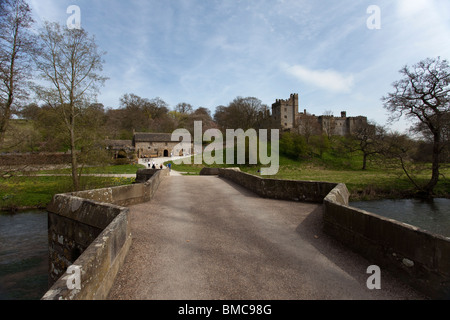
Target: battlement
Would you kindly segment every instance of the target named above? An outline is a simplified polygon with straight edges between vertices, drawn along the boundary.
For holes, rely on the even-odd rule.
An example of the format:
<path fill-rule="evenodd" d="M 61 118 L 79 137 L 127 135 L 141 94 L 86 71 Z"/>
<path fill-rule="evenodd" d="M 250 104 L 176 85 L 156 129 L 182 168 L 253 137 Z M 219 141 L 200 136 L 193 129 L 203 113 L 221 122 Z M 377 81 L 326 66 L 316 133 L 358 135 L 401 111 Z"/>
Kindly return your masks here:
<path fill-rule="evenodd" d="M 295 104 L 298 105 L 298 94 L 291 94 L 289 99 L 276 99 L 275 103 L 272 105 L 275 106 L 287 105 L 291 105 Z"/>
<path fill-rule="evenodd" d="M 307 127 L 310 131 L 312 127 L 315 135 L 325 132 L 330 135 L 339 135 L 341 136 L 353 133 L 356 129 L 359 126 L 367 124 L 367 118 L 363 116 L 351 117 L 347 117 L 347 111 L 341 111 L 340 117 L 336 117 L 333 115 L 323 115 L 317 116 L 314 114 L 308 114 L 306 109 L 302 112 L 298 112 L 299 106 L 299 95 L 294 93 L 290 95 L 289 99 L 276 99 L 275 103 L 272 106 L 272 116 L 275 121 L 282 130 L 290 130 L 302 134 L 302 129 Z"/>

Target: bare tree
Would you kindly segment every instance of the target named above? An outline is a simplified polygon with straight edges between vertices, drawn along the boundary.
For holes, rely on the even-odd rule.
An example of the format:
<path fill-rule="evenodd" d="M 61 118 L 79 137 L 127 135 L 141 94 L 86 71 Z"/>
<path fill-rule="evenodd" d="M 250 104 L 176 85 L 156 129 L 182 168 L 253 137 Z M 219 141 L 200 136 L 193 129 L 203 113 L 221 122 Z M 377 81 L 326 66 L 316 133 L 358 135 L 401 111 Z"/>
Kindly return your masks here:
<path fill-rule="evenodd" d="M 78 167 L 77 154 L 78 150 L 77 145 L 79 138 L 77 130 L 77 121 L 81 118 L 86 109 L 95 98 L 97 92 L 106 79 L 97 72 L 102 71 L 103 63 L 102 57 L 105 53 L 99 52 L 94 38 L 89 36 L 85 29 L 71 29 L 63 28 L 57 23 L 46 23 L 40 34 L 40 51 L 36 58 L 36 64 L 42 79 L 49 83 L 47 87 L 36 85 L 34 89 L 39 99 L 43 101 L 55 111 L 65 127 L 71 152 L 72 177 L 74 190 L 79 190 L 79 178 L 77 172 Z"/>
<path fill-rule="evenodd" d="M 173 124 L 168 115 L 169 110 L 168 105 L 165 101 L 158 97 L 150 100 L 146 98 L 142 98 L 134 94 L 125 94 L 120 99 L 123 119 L 120 121 L 122 128 L 131 132 L 134 130 L 146 132 L 165 132 L 168 130 L 173 131 Z"/>
<path fill-rule="evenodd" d="M 417 190 L 423 190 L 423 186 L 418 181 L 421 174 L 423 174 L 424 168 L 423 164 L 416 164 L 413 160 L 413 156 L 417 151 L 417 141 L 415 141 L 405 134 L 401 134 L 397 132 L 391 132 L 393 133 L 386 134 L 384 142 L 385 146 L 383 150 L 383 156 L 384 165 L 393 169 L 397 168 L 398 164 L 399 163 L 403 172 L 411 183 L 412 183 Z M 396 159 L 395 163 L 391 162 Z"/>
<path fill-rule="evenodd" d="M 393 83 L 394 91 L 387 96 L 382 98 L 385 108 L 392 113 L 392 120 L 398 119 L 403 116 L 416 121 L 423 129 L 428 131 L 431 136 L 433 141 L 432 174 L 431 178 L 427 185 L 421 190 L 430 196 L 439 179 L 440 155 L 444 149 L 443 136 L 450 111 L 450 66 L 446 60 L 441 60 L 439 56 L 437 59 L 428 58 L 419 62 L 411 67 L 405 66 L 399 71 L 403 75 L 402 79 Z"/>
<path fill-rule="evenodd" d="M 26 81 L 30 76 L 30 69 L 31 53 L 34 48 L 34 41 L 29 30 L 33 24 L 33 20 L 31 16 L 31 11 L 27 3 L 22 0 L 2 0 L 0 3 L 0 145 L 4 143 L 5 134 L 12 116 L 18 109 L 18 101 L 26 95 L 27 89 Z"/>
<path fill-rule="evenodd" d="M 180 102 L 182 103 L 178 103 L 175 107 L 175 111 L 176 111 L 182 114 L 190 114 L 192 113 L 194 109 L 193 109 L 192 105 L 189 104 L 184 102 Z"/>
<path fill-rule="evenodd" d="M 367 170 L 367 162 L 370 156 L 373 156 L 379 154 L 383 154 L 385 150 L 385 143 L 386 131 L 383 127 L 379 126 L 374 123 L 369 122 L 365 124 L 357 127 L 353 133 L 353 134 L 347 136 L 342 142 L 343 147 L 349 152 L 353 152 L 358 151 L 362 153 L 363 159 L 362 170 Z"/>
<path fill-rule="evenodd" d="M 227 129 L 241 129 L 246 130 L 251 128 L 255 129 L 259 129 L 267 126 L 266 118 L 270 118 L 270 113 L 268 107 L 265 105 L 258 99 L 254 97 L 237 97 L 227 106 L 221 106 L 217 107 L 214 115 L 214 119 L 222 130 Z"/>

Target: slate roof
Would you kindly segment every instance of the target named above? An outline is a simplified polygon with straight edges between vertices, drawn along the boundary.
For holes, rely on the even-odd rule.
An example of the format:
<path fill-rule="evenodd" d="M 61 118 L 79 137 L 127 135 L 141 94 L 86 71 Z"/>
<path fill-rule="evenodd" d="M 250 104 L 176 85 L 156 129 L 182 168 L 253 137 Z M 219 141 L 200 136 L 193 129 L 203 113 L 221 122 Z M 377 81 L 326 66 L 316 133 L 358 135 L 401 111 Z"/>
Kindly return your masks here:
<path fill-rule="evenodd" d="M 173 142 L 171 138 L 173 134 L 169 133 L 135 133 L 134 138 L 134 142 Z"/>

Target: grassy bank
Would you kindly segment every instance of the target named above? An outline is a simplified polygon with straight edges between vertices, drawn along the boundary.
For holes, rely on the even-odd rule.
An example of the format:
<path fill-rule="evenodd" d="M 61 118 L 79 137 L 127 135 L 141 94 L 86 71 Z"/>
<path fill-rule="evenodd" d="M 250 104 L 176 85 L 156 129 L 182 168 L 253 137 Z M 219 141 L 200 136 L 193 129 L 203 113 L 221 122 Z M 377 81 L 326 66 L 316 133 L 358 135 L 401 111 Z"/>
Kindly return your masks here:
<path fill-rule="evenodd" d="M 142 165 L 136 165 L 128 164 L 126 165 L 116 165 L 106 166 L 90 167 L 86 167 L 82 169 L 82 174 L 135 174 L 138 170 L 146 167 Z M 36 174 L 71 174 L 71 168 L 63 168 L 65 169 L 47 170 L 42 170 L 34 172 Z"/>
<path fill-rule="evenodd" d="M 54 194 L 72 192 L 72 182 L 70 176 L 39 176 L 36 174 L 70 174 L 70 169 L 59 169 L 61 170 L 42 171 L 36 172 L 22 176 L 16 176 L 3 180 L 0 186 L 0 210 L 5 211 L 12 211 L 30 208 L 45 208 L 52 198 Z M 80 181 L 82 190 L 95 189 L 130 184 L 134 182 L 135 178 L 109 177 L 82 176 Z M 114 166 L 91 168 L 83 172 L 87 174 L 134 174 L 142 166 L 128 165 Z"/>
<path fill-rule="evenodd" d="M 412 197 L 416 192 L 413 186 L 401 169 L 389 169 L 378 162 L 379 161 L 370 163 L 367 170 L 361 170 L 362 162 L 362 157 L 358 155 L 354 155 L 351 157 L 341 157 L 331 154 L 325 154 L 320 158 L 295 161 L 280 155 L 280 167 L 278 173 L 273 176 L 267 176 L 264 178 L 271 178 L 293 180 L 322 181 L 341 183 L 345 183 L 351 195 L 351 200 L 355 201 L 360 200 L 370 200 L 384 198 L 390 198 L 395 199 Z M 201 169 L 208 165 L 184 164 L 173 164 L 173 169 L 188 174 L 199 174 Z M 440 197 L 450 197 L 450 180 L 442 178 L 435 189 L 436 195 Z M 255 166 L 217 165 L 213 165 L 210 167 L 239 167 L 242 171 L 259 176 L 258 169 L 261 167 Z M 431 173 L 418 176 L 418 182 L 424 184 L 429 180 Z M 450 168 L 440 170 L 444 177 L 450 177 Z"/>

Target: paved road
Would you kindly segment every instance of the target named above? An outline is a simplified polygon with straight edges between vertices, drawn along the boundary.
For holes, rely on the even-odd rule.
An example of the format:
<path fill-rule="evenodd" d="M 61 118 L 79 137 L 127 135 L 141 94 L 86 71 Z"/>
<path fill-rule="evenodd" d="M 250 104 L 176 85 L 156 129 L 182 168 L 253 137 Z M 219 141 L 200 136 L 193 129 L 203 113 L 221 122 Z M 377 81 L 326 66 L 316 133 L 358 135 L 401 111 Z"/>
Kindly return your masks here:
<path fill-rule="evenodd" d="M 237 185 L 217 177 L 191 177 L 174 175 L 163 181 L 151 202 L 130 207 L 133 238 L 133 243 L 125 264 L 119 274 L 110 294 L 110 299 L 146 300 L 211 300 L 269 299 L 273 300 L 326 299 L 420 299 L 423 298 L 382 271 L 382 290 L 369 290 L 366 286 L 367 277 L 366 270 L 372 263 L 351 252 L 322 233 L 321 228 L 322 209 L 320 205 L 263 199 Z"/>

